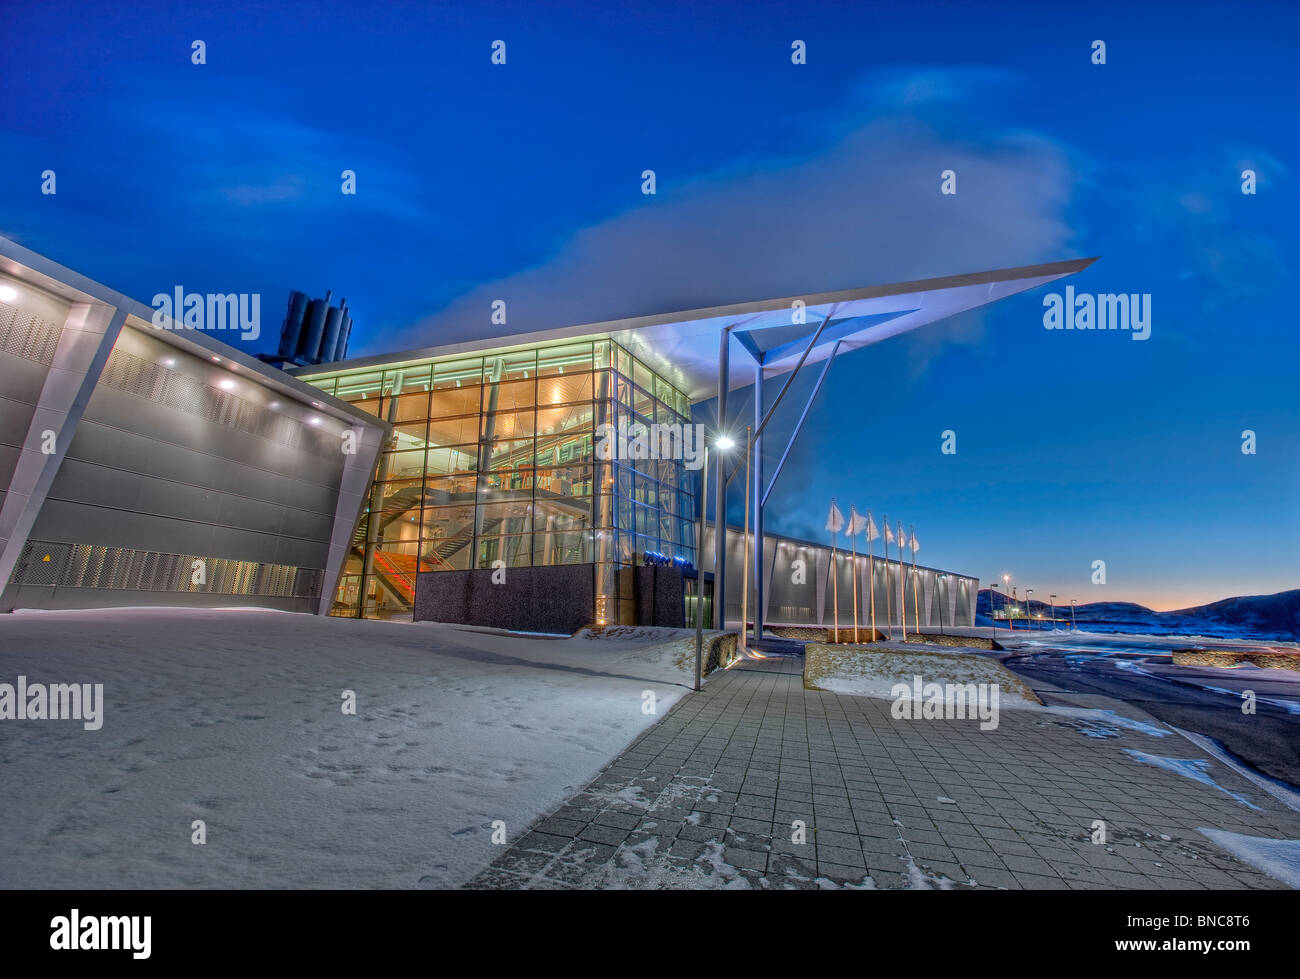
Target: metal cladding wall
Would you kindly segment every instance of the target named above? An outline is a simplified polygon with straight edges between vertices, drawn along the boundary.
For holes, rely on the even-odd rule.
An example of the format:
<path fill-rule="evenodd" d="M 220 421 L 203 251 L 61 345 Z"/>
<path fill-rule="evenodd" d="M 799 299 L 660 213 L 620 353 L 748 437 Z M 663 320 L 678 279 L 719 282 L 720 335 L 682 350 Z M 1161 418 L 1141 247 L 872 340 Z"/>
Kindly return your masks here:
<path fill-rule="evenodd" d="M 13 475 L 46 380 L 68 309 L 38 294 L 21 307 L 0 301 L 0 508 Z"/>
<path fill-rule="evenodd" d="M 31 279 L 12 279 L 22 288 L 16 309 L 0 302 L 0 578 L 0 607 L 79 608 L 131 605 L 258 606 L 304 612 L 324 612 L 355 525 L 387 426 L 317 394 L 295 391 L 299 383 L 204 337 L 201 343 L 150 328 L 137 312 L 99 302 L 63 302 L 34 283 L 51 288 L 48 275 L 31 272 Z M 357 440 L 355 453 L 343 448 L 349 430 Z"/>
<path fill-rule="evenodd" d="M 876 625 L 901 624 L 901 611 L 905 611 L 909 629 L 918 617 L 922 629 L 974 625 L 978 579 L 917 565 L 915 575 L 911 563 L 903 564 L 900 596 L 900 566 L 894 554 L 886 566 L 878 542 L 874 563 Z M 824 625 L 834 621 L 836 581 L 832 578 L 832 548 L 767 534 L 764 538 L 765 623 L 793 625 Z M 744 534 L 739 528 L 727 527 L 726 620 L 740 622 Z M 853 569 L 851 552 L 841 549 L 836 552 L 840 627 L 853 621 Z M 858 622 L 864 625 L 870 623 L 871 589 L 868 581 L 871 564 L 867 555 L 858 554 Z M 713 535 L 707 532 L 700 566 L 707 572 L 713 568 Z M 750 571 L 749 618 L 753 620 L 752 557 Z"/>
<path fill-rule="evenodd" d="M 343 463 L 337 435 L 321 433 L 302 421 L 278 416 L 253 400 L 238 397 L 188 375 L 182 362 L 170 370 L 157 363 L 167 352 L 157 340 L 128 328 L 122 333 L 73 438 L 31 534 L 32 541 L 84 543 L 151 553 L 235 558 L 247 562 L 307 570 L 313 573 L 281 594 L 263 592 L 261 605 L 308 612 L 319 595 Z M 60 607 L 121 603 L 122 598 L 106 595 L 101 580 L 89 595 L 76 595 L 80 587 L 62 587 L 52 603 Z M 247 597 L 233 593 L 214 604 L 241 604 Z M 173 594 L 174 603 L 190 604 L 194 596 L 187 591 Z"/>
<path fill-rule="evenodd" d="M 458 623 L 505 629 L 563 634 L 571 634 L 592 623 L 595 604 L 595 572 L 592 564 L 507 569 L 503 581 L 493 582 L 494 569 L 424 572 L 417 574 L 414 620 Z"/>

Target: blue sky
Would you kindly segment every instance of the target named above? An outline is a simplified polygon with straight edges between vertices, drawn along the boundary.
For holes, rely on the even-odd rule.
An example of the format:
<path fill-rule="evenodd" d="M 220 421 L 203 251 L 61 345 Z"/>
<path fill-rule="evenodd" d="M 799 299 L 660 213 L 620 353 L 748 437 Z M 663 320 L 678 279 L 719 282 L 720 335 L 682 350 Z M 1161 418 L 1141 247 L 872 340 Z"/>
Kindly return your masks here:
<path fill-rule="evenodd" d="M 510 296 L 510 331 L 1091 255 L 1102 259 L 1072 281 L 1078 291 L 1151 293 L 1153 337 L 1044 331 L 1040 290 L 840 358 L 770 505 L 771 529 L 819 538 L 829 496 L 916 524 L 923 561 L 982 578 L 1008 571 L 1040 596 L 1139 601 L 1159 608 L 1296 587 L 1300 516 L 1300 386 L 1293 296 L 1297 261 L 1295 8 L 1285 4 L 805 4 L 186 4 L 8 3 L 0 11 L 6 58 L 0 69 L 0 233 L 144 301 L 178 283 L 197 292 L 262 292 L 271 334 L 289 288 L 347 296 L 357 321 L 353 353 L 384 353 L 483 329 L 484 296 Z M 958 195 L 941 197 L 938 173 L 957 170 Z M 1258 171 L 1258 195 L 1240 194 L 1240 171 Z M 339 194 L 341 170 L 357 171 L 357 196 Z M 42 170 L 57 171 L 58 195 L 39 194 Z M 644 168 L 657 171 L 658 195 L 639 193 Z M 507 65 L 489 65 L 494 39 L 507 41 Z M 939 453 L 942 430 L 957 431 L 957 455 Z M 1107 41 L 1107 65 L 1090 64 L 1090 43 Z M 792 40 L 807 42 L 808 64 L 790 64 Z M 207 65 L 190 64 L 192 40 L 207 42 Z M 1242 430 L 1257 432 L 1257 455 L 1240 453 Z M 1095 559 L 1107 561 L 1107 585 L 1090 583 Z"/>

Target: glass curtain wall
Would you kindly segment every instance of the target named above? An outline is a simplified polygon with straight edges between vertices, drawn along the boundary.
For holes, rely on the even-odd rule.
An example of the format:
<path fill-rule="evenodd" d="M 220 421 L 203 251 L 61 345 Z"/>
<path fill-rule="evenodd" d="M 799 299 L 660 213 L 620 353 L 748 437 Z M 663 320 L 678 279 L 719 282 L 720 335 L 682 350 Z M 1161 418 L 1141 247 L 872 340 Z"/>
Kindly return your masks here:
<path fill-rule="evenodd" d="M 408 614 L 413 606 L 417 572 L 591 564 L 596 578 L 595 621 L 613 624 L 634 622 L 631 570 L 648 550 L 695 562 L 694 477 L 680 459 L 598 459 L 596 449 L 602 423 L 627 428 L 690 423 L 689 399 L 614 342 L 601 340 L 307 376 L 302 379 L 393 424 L 394 434 L 382 457 L 332 606 L 335 615 L 374 617 Z"/>

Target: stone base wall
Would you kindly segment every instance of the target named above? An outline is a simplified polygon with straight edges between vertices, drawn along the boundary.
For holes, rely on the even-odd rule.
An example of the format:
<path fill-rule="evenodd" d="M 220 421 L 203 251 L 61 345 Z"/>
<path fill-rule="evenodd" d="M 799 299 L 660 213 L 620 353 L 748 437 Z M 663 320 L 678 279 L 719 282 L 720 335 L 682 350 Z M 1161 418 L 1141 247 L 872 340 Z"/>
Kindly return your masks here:
<path fill-rule="evenodd" d="M 439 621 L 521 631 L 571 634 L 593 622 L 595 603 L 594 567 L 589 564 L 563 566 L 505 569 L 505 581 L 493 584 L 494 571 L 490 569 L 455 571 L 423 572 L 417 578 L 414 614 L 415 621 Z"/>
<path fill-rule="evenodd" d="M 683 574 L 679 569 L 661 566 L 643 566 L 635 568 L 634 576 L 636 595 L 637 623 L 641 625 L 678 628 L 685 628 L 685 591 Z"/>

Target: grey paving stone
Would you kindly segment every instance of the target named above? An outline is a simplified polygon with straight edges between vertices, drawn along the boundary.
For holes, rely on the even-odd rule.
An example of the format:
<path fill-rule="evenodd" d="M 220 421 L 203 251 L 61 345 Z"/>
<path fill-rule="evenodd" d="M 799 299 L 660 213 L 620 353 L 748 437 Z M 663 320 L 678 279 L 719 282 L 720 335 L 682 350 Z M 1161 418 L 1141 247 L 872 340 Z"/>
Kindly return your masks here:
<path fill-rule="evenodd" d="M 1113 743 L 1084 738 L 1073 726 L 1044 721 L 1034 712 L 1006 711 L 995 733 L 952 722 L 894 721 L 887 702 L 804 690 L 797 667 L 765 660 L 714 675 L 700 694 L 685 697 L 582 789 L 537 822 L 466 886 L 473 888 L 550 888 L 627 886 L 644 855 L 664 886 L 745 886 L 760 888 L 858 886 L 868 871 L 880 889 L 932 885 L 942 876 L 963 888 L 973 876 L 979 888 L 1274 888 L 1282 885 L 1212 846 L 1195 831 L 1200 825 L 1277 838 L 1300 838 L 1300 819 L 1228 771 L 1219 780 L 1261 804 L 1256 813 L 1209 787 L 1129 759 L 1116 746 L 1148 744 L 1148 736 L 1127 732 Z M 1109 848 L 1089 843 L 1094 818 L 1106 818 L 1112 835 Z M 808 842 L 799 846 L 789 839 L 796 819 L 805 824 Z M 928 877 L 922 882 L 908 871 L 908 858 Z M 1157 845 L 1160 832 L 1174 839 Z"/>
<path fill-rule="evenodd" d="M 535 831 L 558 837 L 575 837 L 587 826 L 586 822 L 575 820 L 552 817 L 535 824 Z"/>

